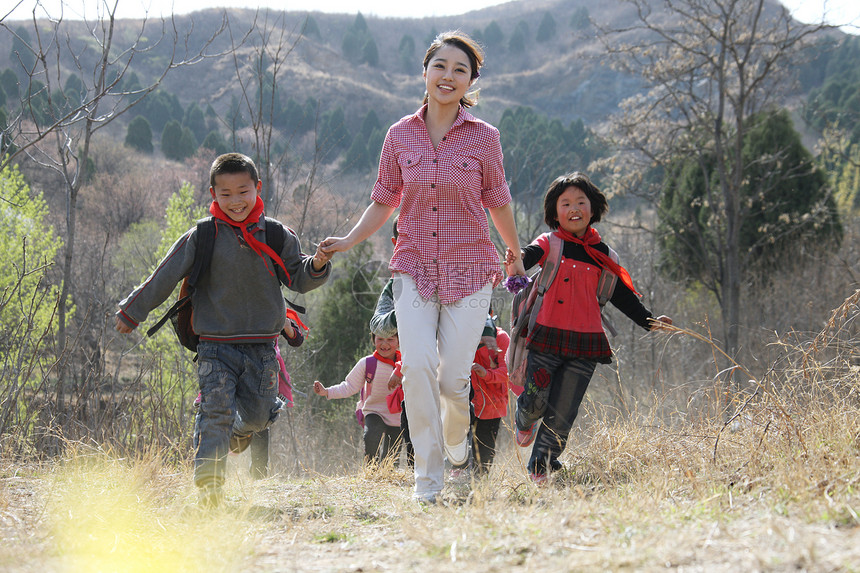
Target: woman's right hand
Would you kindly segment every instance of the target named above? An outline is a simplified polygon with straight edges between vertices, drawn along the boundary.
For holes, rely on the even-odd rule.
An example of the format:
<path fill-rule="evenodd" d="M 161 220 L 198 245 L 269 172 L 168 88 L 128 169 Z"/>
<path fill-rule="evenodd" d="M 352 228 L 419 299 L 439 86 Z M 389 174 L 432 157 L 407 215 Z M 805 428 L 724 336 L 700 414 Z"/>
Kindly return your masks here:
<path fill-rule="evenodd" d="M 318 249 L 328 255 L 332 255 L 336 252 L 343 252 L 351 249 L 354 245 L 353 241 L 346 237 L 328 237 L 319 244 Z"/>

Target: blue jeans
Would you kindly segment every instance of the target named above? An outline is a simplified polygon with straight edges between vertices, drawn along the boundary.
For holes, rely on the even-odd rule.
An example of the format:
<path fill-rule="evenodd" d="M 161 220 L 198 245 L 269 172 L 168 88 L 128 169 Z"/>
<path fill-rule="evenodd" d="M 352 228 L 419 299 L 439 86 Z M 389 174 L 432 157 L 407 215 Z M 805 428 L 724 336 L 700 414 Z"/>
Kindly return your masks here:
<path fill-rule="evenodd" d="M 274 349 L 274 343 L 236 344 L 202 342 L 198 346 L 198 373 L 201 401 L 195 421 L 194 442 L 195 451 L 194 472 L 194 483 L 199 487 L 219 487 L 223 485 L 231 435 L 236 434 L 244 436 L 268 428 L 278 415 L 280 404 L 277 398 L 279 367 Z"/>
<path fill-rule="evenodd" d="M 596 366 L 596 362 L 579 358 L 567 359 L 550 354 L 530 351 L 527 360 L 525 387 L 517 401 L 516 424 L 519 429 L 526 430 L 534 423 L 543 418 L 543 422 L 537 433 L 528 466 L 531 473 L 546 473 L 547 469 L 556 470 L 562 468 L 558 458 L 565 448 L 572 427 Z"/>

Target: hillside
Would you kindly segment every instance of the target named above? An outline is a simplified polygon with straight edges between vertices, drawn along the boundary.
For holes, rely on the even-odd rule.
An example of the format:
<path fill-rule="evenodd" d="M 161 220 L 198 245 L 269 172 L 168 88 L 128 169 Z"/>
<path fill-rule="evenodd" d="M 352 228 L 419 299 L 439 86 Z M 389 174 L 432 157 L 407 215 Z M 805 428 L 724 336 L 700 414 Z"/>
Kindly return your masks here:
<path fill-rule="evenodd" d="M 343 56 L 342 42 L 357 14 L 341 15 L 312 12 L 256 12 L 252 10 L 207 10 L 176 17 L 176 29 L 189 35 L 189 45 L 200 45 L 227 17 L 234 39 L 251 29 L 248 40 L 235 51 L 239 54 L 246 53 L 267 34 L 294 48 L 277 74 L 283 96 L 302 101 L 309 97 L 318 98 L 328 106 L 345 106 L 354 122 L 372 108 L 385 119 L 397 118 L 414 110 L 422 94 L 420 62 L 426 45 L 436 32 L 459 27 L 481 39 L 487 48 L 487 61 L 479 86 L 482 90 L 481 116 L 493 122 L 508 107 L 527 104 L 565 122 L 580 118 L 592 125 L 614 111 L 619 101 L 637 90 L 636 80 L 611 70 L 600 58 L 600 48 L 586 19 L 623 26 L 632 16 L 629 8 L 620 3 L 595 0 L 516 1 L 454 17 L 407 19 L 362 17 L 378 49 L 378 64 L 353 64 Z M 184 107 L 193 101 L 222 113 L 239 93 L 229 35 L 223 33 L 208 52 L 223 54 L 167 76 L 163 88 L 177 95 Z M 132 69 L 144 81 L 159 68 L 170 47 L 163 43 L 134 63 Z M 0 32 L 0 68 L 14 67 L 10 34 Z M 141 22 L 121 19 L 118 23 L 119 45 L 132 40 Z M 90 43 L 85 24 L 67 20 L 72 36 Z M 156 39 L 161 34 L 161 22 L 147 22 L 146 35 Z M 308 17 L 319 31 L 298 38 Z M 408 55 L 400 54 L 401 42 L 408 37 L 415 43 Z M 539 33 L 547 30 L 545 19 L 554 25 L 555 34 Z M 66 57 L 63 63 L 71 70 L 72 65 Z"/>
<path fill-rule="evenodd" d="M 188 36 L 188 46 L 201 45 L 227 18 L 229 33 L 221 34 L 207 52 L 215 56 L 166 77 L 162 87 L 177 96 L 184 107 L 195 101 L 204 109 L 210 104 L 219 115 L 227 112 L 233 98 L 240 96 L 234 60 L 252 52 L 253 46 L 268 42 L 271 55 L 280 42 L 282 63 L 276 73 L 282 102 L 289 98 L 303 102 L 309 97 L 320 101 L 322 110 L 344 107 L 349 130 L 355 130 L 364 115 L 373 108 L 385 124 L 414 110 L 423 94 L 420 76 L 424 49 L 435 33 L 458 27 L 478 37 L 487 48 L 487 61 L 478 85 L 483 90 L 477 114 L 493 123 L 505 109 L 525 104 L 565 123 L 578 119 L 594 127 L 617 109 L 618 102 L 639 90 L 637 79 L 612 70 L 602 57 L 602 50 L 590 21 L 622 28 L 634 19 L 631 5 L 595 0 L 519 0 L 457 16 L 411 19 L 360 17 L 375 45 L 379 60 L 374 65 L 353 63 L 344 56 L 343 41 L 357 21 L 357 14 L 327 14 L 316 12 L 259 12 L 236 9 L 212 9 L 175 17 L 176 30 Z M 145 82 L 159 70 L 171 47 L 164 41 L 133 62 L 132 69 Z M 0 69 L 14 66 L 11 34 L 0 32 Z M 134 20 L 120 20 L 117 29 L 120 46 L 132 42 L 141 24 Z M 93 42 L 84 23 L 70 20 L 64 23 L 82 43 Z M 149 21 L 144 39 L 153 42 L 163 33 L 161 21 Z M 66 54 L 63 63 L 69 73 L 74 69 Z M 243 77 L 250 78 L 251 70 L 243 69 Z"/>

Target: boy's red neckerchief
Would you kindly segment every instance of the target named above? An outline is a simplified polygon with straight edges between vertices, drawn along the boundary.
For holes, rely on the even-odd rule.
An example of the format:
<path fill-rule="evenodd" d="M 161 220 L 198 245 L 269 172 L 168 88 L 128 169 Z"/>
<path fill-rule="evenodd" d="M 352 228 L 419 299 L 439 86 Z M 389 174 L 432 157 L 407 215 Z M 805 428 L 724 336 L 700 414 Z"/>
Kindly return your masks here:
<path fill-rule="evenodd" d="M 601 266 L 606 268 L 619 277 L 626 286 L 638 296 L 643 296 L 638 293 L 633 285 L 632 279 L 626 269 L 617 263 L 609 256 L 596 249 L 592 246 L 601 242 L 601 238 L 597 230 L 589 226 L 584 235 L 580 238 L 560 227 L 555 233 L 564 240 L 579 244 L 583 246 L 587 254 Z"/>
<path fill-rule="evenodd" d="M 378 351 L 374 351 L 373 355 L 377 360 L 387 364 L 395 368 L 395 363 L 401 360 L 401 355 L 399 351 L 396 351 L 394 359 L 389 359 L 382 356 Z"/>
<path fill-rule="evenodd" d="M 269 273 L 274 276 L 274 271 L 269 266 L 263 253 L 269 256 L 282 268 L 289 280 L 290 276 L 286 269 L 279 253 L 275 253 L 268 245 L 254 238 L 253 233 L 248 231 L 248 226 L 258 222 L 263 212 L 264 205 L 261 197 L 258 196 L 254 207 L 246 218 L 240 222 L 233 221 L 230 217 L 225 214 L 218 203 L 213 200 L 209 209 L 210 214 L 215 218 L 225 222 L 234 227 L 241 229 L 243 238 L 250 248 L 263 259 Z"/>
<path fill-rule="evenodd" d="M 291 308 L 286 308 L 286 317 L 294 322 L 306 332 L 310 331 L 309 327 L 304 324 L 300 318 L 297 312 Z"/>

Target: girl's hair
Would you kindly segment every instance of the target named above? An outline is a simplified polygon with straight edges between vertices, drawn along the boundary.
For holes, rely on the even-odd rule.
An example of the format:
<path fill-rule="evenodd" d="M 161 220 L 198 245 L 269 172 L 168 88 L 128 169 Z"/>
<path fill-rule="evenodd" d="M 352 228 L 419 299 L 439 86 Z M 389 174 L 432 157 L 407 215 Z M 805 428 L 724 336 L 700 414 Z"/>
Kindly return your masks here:
<path fill-rule="evenodd" d="M 429 47 L 423 61 L 423 67 L 426 72 L 431 59 L 439 49 L 446 45 L 455 47 L 463 51 L 468 57 L 471 70 L 471 81 L 476 80 L 480 75 L 479 71 L 484 61 L 484 52 L 480 45 L 467 34 L 459 30 L 453 30 L 439 33 Z M 476 105 L 478 92 L 474 91 L 466 94 L 461 98 L 460 104 L 466 108 Z M 425 93 L 422 105 L 428 102 L 429 96 Z"/>
<path fill-rule="evenodd" d="M 219 156 L 215 159 L 210 169 L 210 186 L 214 188 L 215 184 L 215 179 L 217 175 L 247 172 L 255 184 L 259 181 L 257 169 L 252 159 L 245 155 L 238 153 L 227 153 Z"/>
<path fill-rule="evenodd" d="M 559 177 L 551 183 L 546 193 L 544 201 L 544 220 L 549 227 L 554 230 L 559 228 L 557 208 L 557 202 L 560 195 L 569 187 L 576 187 L 582 191 L 590 201 L 592 214 L 589 224 L 599 222 L 604 214 L 608 213 L 608 202 L 606 197 L 599 188 L 597 188 L 585 174 L 577 171 Z"/>

